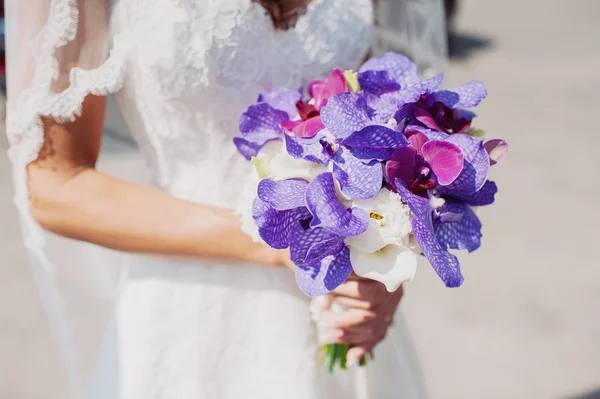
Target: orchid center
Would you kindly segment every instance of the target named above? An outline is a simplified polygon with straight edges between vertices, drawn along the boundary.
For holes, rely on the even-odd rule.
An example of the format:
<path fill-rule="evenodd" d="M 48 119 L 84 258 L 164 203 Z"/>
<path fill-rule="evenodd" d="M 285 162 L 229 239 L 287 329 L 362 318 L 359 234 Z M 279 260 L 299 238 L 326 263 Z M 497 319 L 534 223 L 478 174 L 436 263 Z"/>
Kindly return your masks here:
<path fill-rule="evenodd" d="M 436 181 L 433 177 L 431 170 L 428 166 L 423 165 L 418 167 L 416 171 L 415 176 L 410 183 L 409 187 L 410 191 L 421 195 L 425 193 L 429 190 L 433 188 L 437 185 Z"/>
<path fill-rule="evenodd" d="M 383 216 L 380 215 L 374 212 L 371 212 L 369 216 L 370 216 L 371 219 L 379 220 L 378 221 L 383 219 Z"/>
<path fill-rule="evenodd" d="M 299 101 L 296 105 L 301 120 L 305 121 L 312 118 L 320 115 L 320 113 L 315 106 L 315 105 Z"/>
<path fill-rule="evenodd" d="M 417 101 L 416 106 L 420 108 L 422 113 L 423 112 L 432 119 L 418 119 L 428 127 L 436 130 L 440 130 L 450 134 L 457 133 L 462 133 L 469 129 L 472 121 L 462 113 L 461 110 L 451 108 L 442 103 L 437 101 L 430 105 L 429 106 L 427 96 L 423 96 Z"/>

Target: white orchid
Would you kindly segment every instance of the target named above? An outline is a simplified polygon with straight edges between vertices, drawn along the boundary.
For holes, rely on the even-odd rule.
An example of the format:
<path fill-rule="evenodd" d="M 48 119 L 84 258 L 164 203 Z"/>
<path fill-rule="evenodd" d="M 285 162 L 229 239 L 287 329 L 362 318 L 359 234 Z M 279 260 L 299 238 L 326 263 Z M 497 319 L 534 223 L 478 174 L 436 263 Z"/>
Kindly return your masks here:
<path fill-rule="evenodd" d="M 384 188 L 373 199 L 352 201 L 351 206 L 364 209 L 371 217 L 368 229 L 361 235 L 354 237 L 348 237 L 344 240 L 350 250 L 350 257 L 353 269 L 357 275 L 382 282 L 388 291 L 395 291 L 403 283 L 412 280 L 416 272 L 417 262 L 417 257 L 413 250 L 414 246 L 411 242 L 411 213 L 409 207 L 402 203 L 399 195 Z"/>
<path fill-rule="evenodd" d="M 260 178 L 268 178 L 277 181 L 295 178 L 299 178 L 311 181 L 314 177 L 320 173 L 328 171 L 327 167 L 321 164 L 290 156 L 285 149 L 285 144 L 281 141 L 274 141 L 268 143 L 263 147 L 258 155 L 251 160 Z"/>

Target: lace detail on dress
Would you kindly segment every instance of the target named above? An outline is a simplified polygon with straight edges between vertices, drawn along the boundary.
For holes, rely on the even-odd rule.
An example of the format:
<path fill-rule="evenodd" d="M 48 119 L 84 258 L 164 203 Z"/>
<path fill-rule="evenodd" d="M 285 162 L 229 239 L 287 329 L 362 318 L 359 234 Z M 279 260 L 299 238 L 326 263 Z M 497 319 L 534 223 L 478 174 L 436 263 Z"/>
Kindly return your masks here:
<path fill-rule="evenodd" d="M 325 76 L 333 67 L 356 68 L 368 50 L 372 23 L 372 0 L 315 0 L 308 4 L 306 12 L 298 18 L 296 25 L 288 30 L 276 30 L 262 5 L 245 0 L 210 0 L 198 1 L 182 0 L 175 6 L 166 4 L 156 5 L 156 12 L 164 16 L 161 25 L 137 49 L 139 56 L 132 60 L 125 84 L 123 103 L 126 119 L 143 121 L 144 132 L 132 132 L 148 157 L 156 185 L 178 197 L 198 202 L 233 208 L 241 187 L 239 183 L 249 171 L 247 164 L 231 144 L 237 130 L 237 118 L 265 87 L 280 86 L 295 87 L 312 79 Z M 155 52 L 157 44 L 165 48 L 160 53 Z M 135 103 L 137 107 L 128 109 L 129 103 Z"/>

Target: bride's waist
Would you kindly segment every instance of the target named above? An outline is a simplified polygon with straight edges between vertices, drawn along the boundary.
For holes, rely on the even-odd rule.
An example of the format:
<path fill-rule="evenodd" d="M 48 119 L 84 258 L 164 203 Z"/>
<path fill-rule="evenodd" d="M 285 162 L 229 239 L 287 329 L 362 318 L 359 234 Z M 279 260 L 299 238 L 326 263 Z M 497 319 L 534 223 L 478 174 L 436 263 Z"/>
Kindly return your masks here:
<path fill-rule="evenodd" d="M 149 167 L 151 177 L 149 184 L 177 198 L 197 203 L 228 209 L 234 209 L 238 206 L 239 197 L 242 191 L 247 173 L 250 169 L 234 162 L 230 166 L 226 163 L 218 164 L 208 164 L 194 165 L 194 167 L 177 166 L 177 164 L 165 166 L 154 165 Z"/>
<path fill-rule="evenodd" d="M 126 260 L 127 270 L 127 280 L 129 284 L 141 281 L 150 281 L 154 284 L 171 284 L 175 283 L 194 284 L 206 286 L 216 286 L 224 288 L 253 289 L 279 289 L 291 292 L 297 291 L 294 281 L 294 275 L 287 269 L 254 264 L 239 263 L 222 259 L 195 259 L 172 256 L 144 255 L 129 255 Z"/>

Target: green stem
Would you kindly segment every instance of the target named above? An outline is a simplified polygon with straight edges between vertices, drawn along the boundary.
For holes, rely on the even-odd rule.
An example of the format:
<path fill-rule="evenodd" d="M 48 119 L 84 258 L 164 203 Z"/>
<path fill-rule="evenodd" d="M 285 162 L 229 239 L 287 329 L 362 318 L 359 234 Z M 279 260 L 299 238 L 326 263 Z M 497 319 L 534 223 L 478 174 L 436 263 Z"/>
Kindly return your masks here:
<path fill-rule="evenodd" d="M 367 361 L 366 356 L 364 356 L 360 359 L 359 364 L 359 366 L 363 367 L 367 365 Z"/>
<path fill-rule="evenodd" d="M 327 344 L 321 347 L 321 362 L 327 362 L 327 366 L 330 373 L 333 373 L 336 365 L 338 363 L 341 370 L 347 370 L 347 352 L 354 346 L 346 344 Z M 367 356 L 369 356 L 373 361 L 373 353 L 371 352 L 365 356 L 361 358 L 359 362 L 359 366 L 363 367 L 367 365 Z"/>
<path fill-rule="evenodd" d="M 336 361 L 337 356 L 338 346 L 337 344 L 327 344 L 328 348 L 329 362 L 328 368 L 330 373 L 333 373 L 334 368 Z"/>
<path fill-rule="evenodd" d="M 349 348 L 350 350 L 350 345 L 346 344 L 340 344 L 340 367 L 343 371 L 347 369 L 347 355 Z"/>

